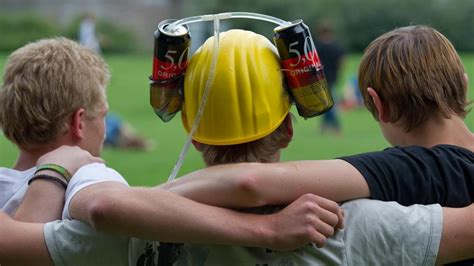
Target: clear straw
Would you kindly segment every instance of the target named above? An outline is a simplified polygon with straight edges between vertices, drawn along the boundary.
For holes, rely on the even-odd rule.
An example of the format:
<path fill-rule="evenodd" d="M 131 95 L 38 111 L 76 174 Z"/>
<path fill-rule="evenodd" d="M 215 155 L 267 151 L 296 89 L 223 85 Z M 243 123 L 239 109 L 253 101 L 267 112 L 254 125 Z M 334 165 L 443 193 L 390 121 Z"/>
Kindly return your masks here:
<path fill-rule="evenodd" d="M 218 17 L 219 20 L 234 18 L 246 18 L 260 20 L 265 21 L 276 24 L 280 26 L 281 25 L 288 24 L 289 22 L 283 20 L 275 17 L 257 13 L 245 12 L 229 12 L 225 13 L 222 13 L 210 15 L 205 15 L 189 17 L 175 21 L 166 28 L 171 32 L 177 27 L 181 25 L 204 21 L 209 21 L 214 20 L 215 17 Z"/>
<path fill-rule="evenodd" d="M 169 177 L 167 182 L 170 182 L 175 179 L 184 161 L 186 155 L 192 142 L 192 138 L 199 125 L 207 100 L 210 90 L 212 84 L 214 80 L 215 72 L 217 63 L 217 59 L 219 47 L 219 28 L 220 26 L 219 17 L 215 16 L 214 19 L 214 39 L 211 66 L 209 74 L 199 108 L 198 110 L 187 140 L 179 156 L 178 160 L 173 169 Z"/>

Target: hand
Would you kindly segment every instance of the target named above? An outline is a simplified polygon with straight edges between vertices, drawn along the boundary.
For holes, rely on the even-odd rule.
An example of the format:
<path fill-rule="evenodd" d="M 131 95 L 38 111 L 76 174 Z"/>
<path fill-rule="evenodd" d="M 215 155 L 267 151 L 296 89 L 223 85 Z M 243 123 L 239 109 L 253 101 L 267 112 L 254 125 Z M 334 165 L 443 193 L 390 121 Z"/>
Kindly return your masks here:
<path fill-rule="evenodd" d="M 343 229 L 343 211 L 336 202 L 311 194 L 305 194 L 293 202 L 280 212 L 275 214 L 274 227 L 275 233 L 275 237 L 270 248 L 282 251 L 295 249 L 309 243 L 315 243 L 319 248 L 324 245 L 327 238 L 332 236 L 335 232 L 335 227 Z"/>
<path fill-rule="evenodd" d="M 93 163 L 102 163 L 106 162 L 101 158 L 92 156 L 89 152 L 82 149 L 76 146 L 68 146 L 64 145 L 50 152 L 45 154 L 39 158 L 37 162 L 37 166 L 44 164 L 56 164 L 61 166 L 68 170 L 71 175 L 73 175 L 80 168 L 85 165 Z"/>

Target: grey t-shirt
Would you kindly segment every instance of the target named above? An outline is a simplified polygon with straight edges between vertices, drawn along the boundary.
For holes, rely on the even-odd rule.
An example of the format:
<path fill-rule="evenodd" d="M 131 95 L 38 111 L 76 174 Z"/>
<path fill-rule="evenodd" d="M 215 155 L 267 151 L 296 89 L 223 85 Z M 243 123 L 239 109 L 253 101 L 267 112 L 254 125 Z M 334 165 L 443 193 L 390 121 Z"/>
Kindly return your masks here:
<path fill-rule="evenodd" d="M 298 265 L 433 265 L 436 259 L 442 232 L 442 208 L 438 205 L 416 205 L 404 207 L 394 202 L 385 202 L 362 199 L 348 202 L 342 205 L 345 211 L 345 229 L 339 231 L 320 249 L 310 245 L 291 252 L 276 252 L 260 248 L 248 248 L 228 246 L 196 245 L 184 245 L 177 257 L 175 265 Z M 159 242 L 101 234 L 97 233 L 87 225 L 74 221 L 65 220 L 45 224 L 45 238 L 50 253 L 56 265 L 127 265 L 157 265 L 160 247 Z"/>
<path fill-rule="evenodd" d="M 265 249 L 222 246 L 185 245 L 181 248 L 180 253 L 174 265 L 229 265 L 434 265 L 437 256 L 442 230 L 442 208 L 438 205 L 415 205 L 408 207 L 404 207 L 394 202 L 384 202 L 372 200 L 362 199 L 348 202 L 342 205 L 345 211 L 345 229 L 337 232 L 333 237 L 329 238 L 323 248 L 316 248 L 312 244 L 291 252 L 277 252 Z"/>

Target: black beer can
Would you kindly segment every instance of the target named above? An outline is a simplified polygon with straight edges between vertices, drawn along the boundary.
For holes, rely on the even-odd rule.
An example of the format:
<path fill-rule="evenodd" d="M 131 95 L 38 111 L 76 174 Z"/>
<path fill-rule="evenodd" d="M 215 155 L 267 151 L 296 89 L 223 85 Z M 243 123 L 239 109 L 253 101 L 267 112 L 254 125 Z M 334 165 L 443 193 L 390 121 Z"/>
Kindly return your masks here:
<path fill-rule="evenodd" d="M 176 20 L 166 20 L 159 23 L 158 27 L 154 34 L 154 52 L 152 76 L 150 78 L 150 102 L 156 114 L 165 122 L 170 121 L 179 110 L 180 112 L 182 105 L 182 94 L 181 90 L 183 85 L 183 78 L 188 62 L 188 55 L 191 42 L 191 38 L 187 26 L 179 26 L 173 29 L 167 27 Z"/>
<path fill-rule="evenodd" d="M 323 67 L 321 63 L 308 27 L 304 24 L 302 20 L 298 20 L 290 23 L 279 26 L 274 29 L 274 42 L 277 47 L 283 71 L 291 94 L 295 101 L 299 115 L 305 118 L 315 117 L 331 109 L 334 103 L 323 71 Z"/>

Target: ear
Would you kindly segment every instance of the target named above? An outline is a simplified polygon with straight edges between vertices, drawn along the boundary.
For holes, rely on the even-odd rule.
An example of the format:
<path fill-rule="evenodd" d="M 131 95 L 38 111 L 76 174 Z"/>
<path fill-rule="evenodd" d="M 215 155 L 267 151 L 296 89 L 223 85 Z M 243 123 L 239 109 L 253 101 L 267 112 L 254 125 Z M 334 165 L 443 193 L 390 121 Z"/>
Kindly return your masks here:
<path fill-rule="evenodd" d="M 192 140 L 192 143 L 196 150 L 202 152 L 202 145 L 201 143 L 194 140 Z"/>
<path fill-rule="evenodd" d="M 389 113 L 389 109 L 387 105 L 383 104 L 380 98 L 377 93 L 373 88 L 369 87 L 368 86 L 367 91 L 377 110 L 378 120 L 386 123 L 390 121 L 388 121 Z"/>
<path fill-rule="evenodd" d="M 71 133 L 73 138 L 77 140 L 83 140 L 84 138 L 84 127 L 83 120 L 85 117 L 85 109 L 81 108 L 79 109 L 78 109 L 74 112 L 70 122 L 69 128 L 70 132 Z"/>
<path fill-rule="evenodd" d="M 292 121 L 290 113 L 289 113 L 285 119 L 286 120 L 282 123 L 286 123 L 287 132 L 288 136 L 287 141 L 284 142 L 280 144 L 281 149 L 282 148 L 286 148 L 289 144 L 291 141 L 293 136 L 293 132 Z"/>

